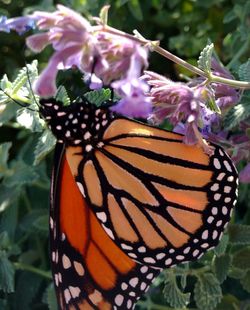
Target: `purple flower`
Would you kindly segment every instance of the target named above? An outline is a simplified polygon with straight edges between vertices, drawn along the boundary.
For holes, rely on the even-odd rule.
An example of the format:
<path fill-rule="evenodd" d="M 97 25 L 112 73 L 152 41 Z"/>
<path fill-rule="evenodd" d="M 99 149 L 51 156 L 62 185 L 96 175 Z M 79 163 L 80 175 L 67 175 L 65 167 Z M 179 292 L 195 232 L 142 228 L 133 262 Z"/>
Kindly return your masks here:
<path fill-rule="evenodd" d="M 250 183 L 250 163 L 248 163 L 239 174 L 239 178 L 240 182 L 245 183 Z"/>
<path fill-rule="evenodd" d="M 152 104 L 150 98 L 144 94 L 148 91 L 148 87 L 146 83 L 136 78 L 126 78 L 126 79 L 115 82 L 112 85 L 117 92 L 123 97 L 112 109 L 113 111 L 126 116 L 130 117 L 143 118 L 147 118 L 150 113 L 152 109 Z"/>
<path fill-rule="evenodd" d="M 20 35 L 30 30 L 35 28 L 35 25 L 36 19 L 30 15 L 27 16 L 12 18 L 11 19 L 7 19 L 7 17 L 3 16 L 0 17 L 0 31 L 9 32 L 11 31 L 9 30 L 14 30 Z"/>
<path fill-rule="evenodd" d="M 131 70 L 131 59 L 136 57 L 137 72 L 141 72 L 142 68 L 147 66 L 147 50 L 133 41 L 116 35 L 95 31 L 95 28 L 91 26 L 87 20 L 72 10 L 61 5 L 57 5 L 57 10 L 51 13 L 43 12 L 36 12 L 32 15 L 37 21 L 37 28 L 45 32 L 32 35 L 26 41 L 28 46 L 35 52 L 39 52 L 47 46 L 51 44 L 55 51 L 46 69 L 42 73 L 37 82 L 35 88 L 38 93 L 43 96 L 50 96 L 56 91 L 55 80 L 58 69 L 64 69 L 76 67 L 87 76 L 91 75 L 90 82 L 90 88 L 95 89 L 99 88 L 102 84 L 108 85 L 116 80 L 124 80 L 129 75 L 128 70 Z"/>
<path fill-rule="evenodd" d="M 217 105 L 222 109 L 224 109 L 234 105 L 238 102 L 240 98 L 239 93 L 236 89 L 227 85 L 215 83 L 213 83 L 213 87 L 215 92 L 215 97 Z M 214 75 L 230 79 L 234 79 L 234 78 L 230 73 L 230 72 L 223 67 L 222 66 L 215 58 L 212 58 L 211 67 L 212 71 Z"/>
<path fill-rule="evenodd" d="M 97 76 L 102 79 L 105 85 L 109 85 L 112 81 L 122 79 L 128 75 L 128 70 L 131 70 L 131 59 L 134 58 L 137 60 L 135 62 L 137 66 L 137 71 L 138 77 L 141 73 L 141 70 L 148 65 L 147 59 L 148 55 L 147 50 L 143 47 L 131 40 L 114 35 L 106 33 L 101 33 L 97 35 L 97 37 L 100 55 L 103 57 L 108 65 L 107 68 L 100 67 L 98 59 L 95 66 L 94 71 Z M 134 67 L 133 70 L 136 70 Z"/>
<path fill-rule="evenodd" d="M 148 117 L 152 110 L 152 105 L 151 98 L 146 95 L 149 90 L 149 86 L 145 82 L 139 78 L 141 73 L 142 67 L 146 64 L 146 51 L 139 48 L 136 47 L 133 54 L 129 59 L 129 68 L 127 71 L 127 76 L 123 79 L 113 82 L 111 85 L 117 94 L 123 98 L 111 109 L 118 113 L 129 117 L 146 118 Z M 145 51 L 145 55 L 142 54 Z"/>

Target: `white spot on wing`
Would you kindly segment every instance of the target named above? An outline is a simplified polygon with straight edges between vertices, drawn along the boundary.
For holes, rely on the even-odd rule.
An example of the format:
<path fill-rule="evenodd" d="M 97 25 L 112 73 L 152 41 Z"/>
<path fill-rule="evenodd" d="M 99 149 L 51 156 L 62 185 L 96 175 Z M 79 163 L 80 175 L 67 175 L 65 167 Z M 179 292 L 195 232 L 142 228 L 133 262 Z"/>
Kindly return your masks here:
<path fill-rule="evenodd" d="M 62 263 L 64 268 L 67 269 L 71 267 L 71 262 L 69 258 L 64 254 L 62 257 Z"/>
<path fill-rule="evenodd" d="M 120 294 L 118 294 L 115 298 L 115 304 L 119 306 L 121 306 L 124 300 L 124 297 Z"/>

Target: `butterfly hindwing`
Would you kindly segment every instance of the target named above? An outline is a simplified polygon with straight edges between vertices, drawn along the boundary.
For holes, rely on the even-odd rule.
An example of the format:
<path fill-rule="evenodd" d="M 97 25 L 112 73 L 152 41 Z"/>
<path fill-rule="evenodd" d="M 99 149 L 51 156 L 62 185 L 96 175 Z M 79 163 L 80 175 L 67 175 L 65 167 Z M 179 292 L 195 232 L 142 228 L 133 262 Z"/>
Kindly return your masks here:
<path fill-rule="evenodd" d="M 132 309 L 136 301 L 147 289 L 154 278 L 158 275 L 159 271 L 149 267 L 137 263 L 126 255 L 108 236 L 103 229 L 92 210 L 88 205 L 86 201 L 81 194 L 74 179 L 65 156 L 65 152 L 64 147 L 57 145 L 52 183 L 51 200 L 50 231 L 51 256 L 52 268 L 58 303 L 61 309 L 78 309 L 82 310 L 95 309 L 107 310 L 112 309 Z"/>

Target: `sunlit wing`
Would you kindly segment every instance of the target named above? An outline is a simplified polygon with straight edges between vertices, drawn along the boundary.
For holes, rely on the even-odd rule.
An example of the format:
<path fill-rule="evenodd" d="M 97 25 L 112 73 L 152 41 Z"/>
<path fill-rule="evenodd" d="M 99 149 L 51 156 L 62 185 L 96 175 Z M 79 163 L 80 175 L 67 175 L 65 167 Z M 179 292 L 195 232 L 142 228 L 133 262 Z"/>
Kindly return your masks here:
<path fill-rule="evenodd" d="M 63 148 L 57 145 L 55 164 L 52 181 L 50 227 L 50 239 L 52 270 L 58 301 L 61 310 L 72 310 L 76 309 L 84 310 L 99 309 L 103 310 L 116 309 L 132 309 L 136 301 L 147 289 L 154 278 L 158 275 L 159 271 L 137 263 L 127 256 L 108 236 L 81 194 L 72 175 L 65 157 Z"/>
<path fill-rule="evenodd" d="M 69 147 L 66 152 L 67 159 L 80 190 L 109 236 L 114 240 L 116 244 L 132 258 L 145 264 L 162 268 L 171 266 L 177 263 L 197 259 L 208 249 L 217 245 L 229 220 L 233 206 L 236 202 L 237 182 L 237 174 L 235 168 L 226 153 L 220 147 L 215 146 L 214 156 L 207 156 L 200 147 L 184 145 L 181 135 L 169 132 L 126 119 L 120 118 L 113 120 L 104 132 L 101 141 L 93 151 L 84 157 L 81 147 Z"/>

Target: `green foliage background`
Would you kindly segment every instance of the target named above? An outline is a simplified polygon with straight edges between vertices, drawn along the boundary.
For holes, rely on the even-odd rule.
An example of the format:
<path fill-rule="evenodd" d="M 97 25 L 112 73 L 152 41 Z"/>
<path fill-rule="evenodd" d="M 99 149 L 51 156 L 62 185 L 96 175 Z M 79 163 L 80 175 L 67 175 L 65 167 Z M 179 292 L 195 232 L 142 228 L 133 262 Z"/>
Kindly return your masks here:
<path fill-rule="evenodd" d="M 51 150 L 54 144 L 54 139 L 37 114 L 19 107 L 5 96 L 0 95 L 0 263 L 0 309 L 22 310 L 35 309 L 56 309 L 48 256 L 48 232 L 49 182 L 53 162 Z M 78 11 L 86 16 L 97 15 L 101 7 L 108 2 L 112 5 L 110 12 L 110 23 L 114 26 L 129 32 L 135 28 L 147 38 L 161 40 L 161 45 L 192 63 L 196 63 L 199 54 L 209 40 L 214 43 L 217 54 L 238 79 L 238 66 L 248 60 L 250 47 L 250 0 L 154 0 L 150 1 L 134 0 L 117 0 L 113 1 L 91 0 L 67 0 L 59 2 Z M 250 190 L 248 185 L 240 185 L 239 201 L 226 234 L 217 248 L 209 252 L 197 262 L 178 266 L 163 272 L 143 299 L 139 302 L 137 309 L 161 309 L 246 310 L 250 308 Z M 14 34 L 0 33 L 0 76 L 7 74 L 1 81 L 2 88 L 11 90 L 12 97 L 17 99 L 22 90 L 32 98 L 25 70 L 20 70 L 24 65 L 24 57 L 29 64 L 29 69 L 32 80 L 37 76 L 36 62 L 32 62 L 33 58 L 38 58 L 39 70 L 45 65 L 51 52 L 48 47 L 42 55 L 34 55 L 24 47 L 24 38 Z M 50 0 L 39 1 L 35 6 L 33 1 L 0 0 L 0 15 L 17 16 L 37 10 L 53 10 L 55 4 Z M 150 61 L 151 69 L 178 80 L 180 74 L 191 75 L 187 71 L 152 53 Z M 60 75 L 59 82 L 63 83 L 70 94 L 78 94 L 83 89 L 78 74 L 74 72 L 67 72 Z M 237 112 L 231 115 L 236 131 L 239 118 Z M 107 92 L 93 95 L 95 99 L 99 96 L 108 96 Z M 250 102 L 246 102 L 249 111 Z M 65 98 L 63 89 L 61 96 Z"/>

